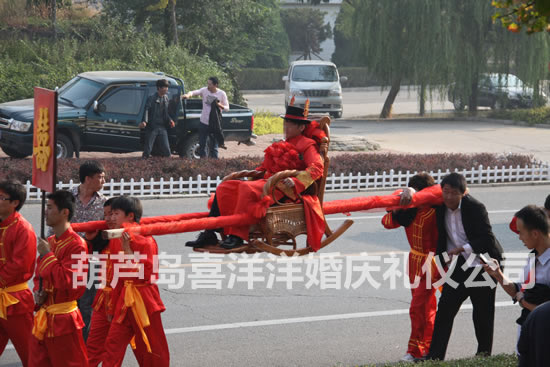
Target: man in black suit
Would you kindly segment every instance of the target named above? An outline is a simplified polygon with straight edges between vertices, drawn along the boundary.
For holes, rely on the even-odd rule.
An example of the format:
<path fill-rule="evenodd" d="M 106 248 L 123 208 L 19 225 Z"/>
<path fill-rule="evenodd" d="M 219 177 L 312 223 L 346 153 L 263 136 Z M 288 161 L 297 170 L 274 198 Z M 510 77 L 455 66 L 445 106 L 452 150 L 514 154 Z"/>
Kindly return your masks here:
<path fill-rule="evenodd" d="M 478 255 L 481 254 L 502 261 L 502 248 L 494 236 L 485 206 L 467 193 L 465 177 L 457 173 L 452 173 L 443 178 L 441 184 L 444 204 L 436 208 L 437 225 L 439 234 L 436 254 L 443 264 L 456 261 L 456 265 L 450 276 L 451 280 L 445 281 L 438 306 L 430 350 L 426 359 L 444 359 L 454 320 L 463 302 L 469 297 L 473 306 L 473 317 L 475 332 L 478 343 L 477 355 L 490 355 L 492 350 L 494 321 L 496 283 L 483 269 Z"/>

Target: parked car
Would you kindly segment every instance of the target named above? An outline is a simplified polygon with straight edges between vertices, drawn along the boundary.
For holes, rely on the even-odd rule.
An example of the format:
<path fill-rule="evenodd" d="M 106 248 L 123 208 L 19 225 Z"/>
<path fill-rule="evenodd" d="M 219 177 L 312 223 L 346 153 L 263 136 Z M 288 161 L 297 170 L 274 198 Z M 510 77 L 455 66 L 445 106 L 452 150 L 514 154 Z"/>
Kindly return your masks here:
<path fill-rule="evenodd" d="M 347 81 L 347 77 L 343 76 L 340 78 L 336 65 L 331 62 L 315 60 L 303 60 L 292 62 L 288 71 L 288 75 L 282 77 L 285 82 L 285 109 L 293 96 L 295 99 L 295 105 L 303 108 L 307 99 L 310 100 L 309 111 L 312 112 L 328 113 L 335 118 L 339 118 L 343 115 L 342 93 L 341 82 Z"/>
<path fill-rule="evenodd" d="M 482 74 L 479 81 L 478 98 L 478 106 L 489 107 L 493 109 L 510 108 L 528 108 L 533 107 L 534 100 L 533 95 L 533 88 L 528 87 L 516 76 L 512 74 L 503 74 L 491 73 L 489 74 Z M 452 85 L 448 94 L 449 101 L 453 103 L 455 110 L 463 110 L 467 104 L 458 94 Z M 542 94 L 543 101 L 547 97 Z"/>
<path fill-rule="evenodd" d="M 122 153 L 138 151 L 142 150 L 144 131 L 138 127 L 144 116 L 145 103 L 148 96 L 156 92 L 156 80 L 163 78 L 169 80 L 169 108 L 173 114 L 177 116 L 176 127 L 169 130 L 169 140 L 172 153 L 178 154 L 183 157 L 197 157 L 199 120 L 202 109 L 202 100 L 192 99 L 181 102 L 181 96 L 184 92 L 184 83 L 181 79 L 160 73 L 125 71 L 100 71 L 81 73 L 60 88 L 58 94 L 57 158 L 79 157 L 79 151 L 96 151 Z M 21 158 L 32 155 L 34 103 L 33 98 L 0 104 L 0 146 L 5 153 L 12 157 Z M 256 144 L 250 139 L 256 137 L 253 133 L 253 111 L 243 106 L 230 104 L 230 110 L 222 113 L 222 124 L 226 141 L 237 141 L 250 145 Z"/>

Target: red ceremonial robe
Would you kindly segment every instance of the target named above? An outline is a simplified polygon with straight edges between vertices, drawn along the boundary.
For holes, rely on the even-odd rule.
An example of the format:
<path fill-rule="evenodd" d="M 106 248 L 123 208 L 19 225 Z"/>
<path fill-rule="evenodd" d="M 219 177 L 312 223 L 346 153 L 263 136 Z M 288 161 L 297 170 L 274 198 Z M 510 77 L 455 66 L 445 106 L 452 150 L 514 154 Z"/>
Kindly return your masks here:
<path fill-rule="evenodd" d="M 104 272 L 101 276 L 105 278 L 105 287 L 98 289 L 92 305 L 93 309 L 90 331 L 86 342 L 89 367 L 97 367 L 103 361 L 105 350 L 105 343 L 107 338 L 114 314 L 114 300 L 112 284 L 114 273 L 114 262 L 111 256 L 112 250 L 116 252 L 121 248 L 120 239 L 114 239 L 110 241 L 109 246 L 100 253 L 107 256 L 100 261 L 105 261 Z M 131 346 L 138 362 L 140 359 L 139 355 L 142 351 Z M 122 365 L 122 360 L 115 364 L 117 367 Z"/>
<path fill-rule="evenodd" d="M 105 344 L 105 352 L 102 366 L 115 366 L 123 360 L 127 346 L 135 335 L 135 339 L 138 351 L 136 358 L 140 366 L 169 367 L 169 350 L 160 315 L 165 309 L 157 285 L 153 282 L 158 276 L 158 246 L 153 237 L 136 235 L 131 238 L 130 246 L 135 255 L 125 255 L 126 258 L 133 257 L 130 263 L 120 267 L 115 266 L 113 279 L 116 283 L 113 293 L 114 314 Z M 110 250 L 113 254 L 122 251 L 120 241 L 110 241 Z M 114 248 L 116 243 L 120 245 L 119 249 Z M 140 275 L 139 268 L 143 268 Z"/>
<path fill-rule="evenodd" d="M 29 353 L 29 341 L 31 337 L 33 318 L 34 302 L 32 293 L 28 287 L 27 281 L 32 277 L 35 265 L 36 255 L 36 236 L 30 223 L 23 218 L 19 212 L 15 212 L 0 223 L 0 357 L 2 354 L 8 341 L 11 340 L 22 362 L 23 366 L 27 366 L 27 357 Z"/>
<path fill-rule="evenodd" d="M 42 281 L 42 288 L 47 294 L 46 302 L 39 308 L 34 320 L 33 335 L 30 343 L 29 366 L 43 367 L 48 366 L 88 366 L 86 349 L 81 330 L 85 326 L 75 301 L 82 296 L 86 288 L 87 270 L 86 254 L 87 246 L 83 239 L 69 227 L 58 239 L 54 234 L 48 238 L 51 251 L 38 259 L 34 280 L 34 291 L 38 291 L 40 287 L 40 277 Z M 74 281 L 78 281 L 78 286 Z"/>
<path fill-rule="evenodd" d="M 216 190 L 218 205 L 222 216 L 249 212 L 261 203 L 262 191 L 267 179 L 278 171 L 272 171 L 273 167 L 264 159 L 263 164 L 255 170 L 267 172 L 262 180 L 246 181 L 232 180 L 221 183 Z M 323 163 L 315 141 L 303 135 L 286 140 L 298 153 L 296 162 L 292 162 L 296 167 L 278 167 L 279 171 L 286 169 L 297 169 L 302 170 L 297 177 L 293 177 L 294 187 L 289 189 L 282 185 L 278 186 L 275 194 L 279 200 L 285 195 L 293 200 L 323 174 Z M 320 241 L 325 229 L 325 225 L 320 204 L 317 197 L 308 196 L 304 201 L 308 231 L 308 244 L 315 250 L 319 249 Z M 247 241 L 249 237 L 249 225 L 228 227 L 223 230 L 226 235 L 235 235 Z"/>
<path fill-rule="evenodd" d="M 431 207 L 419 208 L 415 217 L 411 224 L 404 228 L 411 248 L 408 259 L 408 270 L 410 283 L 415 285 L 411 287 L 412 298 L 409 312 L 411 321 L 411 332 L 408 344 L 407 353 L 416 358 L 421 358 L 427 354 L 430 347 L 436 312 L 437 303 L 435 294 L 436 290 L 431 284 L 439 279 L 437 268 L 432 258 L 429 271 L 431 285 L 427 286 L 428 278 L 426 273 L 427 269 L 423 268 L 430 252 L 435 255 L 438 235 L 435 210 Z M 400 224 L 393 218 L 392 212 L 388 212 L 382 219 L 383 226 L 387 229 L 399 228 Z M 416 276 L 420 280 L 418 284 L 414 284 Z"/>

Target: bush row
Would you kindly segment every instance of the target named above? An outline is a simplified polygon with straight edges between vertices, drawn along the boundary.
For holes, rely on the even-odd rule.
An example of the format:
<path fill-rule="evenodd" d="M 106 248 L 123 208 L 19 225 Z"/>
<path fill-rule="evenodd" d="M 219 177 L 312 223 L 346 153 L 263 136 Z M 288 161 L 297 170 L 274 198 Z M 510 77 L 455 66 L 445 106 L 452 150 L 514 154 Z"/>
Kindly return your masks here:
<path fill-rule="evenodd" d="M 281 78 L 288 73 L 288 69 L 283 69 L 269 68 L 265 69 L 259 68 L 247 68 L 237 72 L 236 78 L 240 89 L 245 90 L 280 89 L 284 89 L 284 83 Z M 379 85 L 375 78 L 370 74 L 366 68 L 362 67 L 342 67 L 338 69 L 341 76 L 347 76 L 349 80 L 341 85 L 345 88 L 374 86 L 372 85 Z"/>
<path fill-rule="evenodd" d="M 366 153 L 362 154 L 345 154 L 332 156 L 328 173 L 338 174 L 387 172 L 393 168 L 395 172 L 402 171 L 433 171 L 459 168 L 459 170 L 480 166 L 523 166 L 531 162 L 532 157 L 518 154 L 503 156 L 487 153 L 469 155 L 465 154 L 419 154 Z M 215 159 L 196 160 L 173 158 L 154 158 L 146 160 L 139 158 L 97 159 L 105 166 L 108 179 L 120 180 L 162 178 L 196 177 L 198 175 L 216 177 L 222 177 L 232 172 L 248 169 L 252 169 L 260 165 L 262 160 L 260 156 L 254 157 L 243 156 L 235 158 L 214 160 Z M 5 158 L 0 160 L 0 179 L 17 179 L 23 182 L 32 179 L 32 159 L 19 159 Z M 84 160 L 80 159 L 64 159 L 58 161 L 58 167 L 57 180 L 64 182 L 71 180 L 78 182 L 78 168 Z"/>
<path fill-rule="evenodd" d="M 506 119 L 526 122 L 533 125 L 536 124 L 550 124 L 550 107 L 539 107 L 537 108 L 528 109 L 508 110 L 494 110 L 489 113 L 489 117 L 502 119 Z"/>

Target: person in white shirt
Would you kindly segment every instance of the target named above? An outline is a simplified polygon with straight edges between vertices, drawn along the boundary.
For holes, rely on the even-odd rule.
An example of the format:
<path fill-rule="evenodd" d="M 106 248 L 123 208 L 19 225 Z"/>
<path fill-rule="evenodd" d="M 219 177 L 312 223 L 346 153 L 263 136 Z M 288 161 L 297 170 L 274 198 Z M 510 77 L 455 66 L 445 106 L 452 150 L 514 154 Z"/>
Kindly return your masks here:
<path fill-rule="evenodd" d="M 469 297 L 473 306 L 473 319 L 476 338 L 478 342 L 477 355 L 490 355 L 492 350 L 494 322 L 496 283 L 493 279 L 489 277 L 481 265 L 479 258 L 479 254 L 502 261 L 502 248 L 493 234 L 487 211 L 484 205 L 468 194 L 465 177 L 457 173 L 451 173 L 443 178 L 441 185 L 444 205 L 436 207 L 436 215 L 438 231 L 438 241 L 436 255 L 442 264 L 450 263 L 449 270 L 455 265 L 450 276 L 450 281 L 446 276 L 437 310 L 431 344 L 427 359 L 444 359 L 453 325 L 454 319 L 464 301 Z"/>
<path fill-rule="evenodd" d="M 229 105 L 226 93 L 222 90 L 218 88 L 219 80 L 213 76 L 207 80 L 207 86 L 200 89 L 189 92 L 183 95 L 181 99 L 188 99 L 194 96 L 201 96 L 203 102 L 203 106 L 200 121 L 201 122 L 199 130 L 199 155 L 202 159 L 207 156 L 206 150 L 207 140 L 211 133 L 209 127 L 210 111 L 211 113 L 212 102 L 217 99 L 217 107 L 225 111 L 229 111 Z M 208 157 L 214 158 L 218 159 L 218 145 L 217 140 L 211 137 L 209 147 Z"/>

